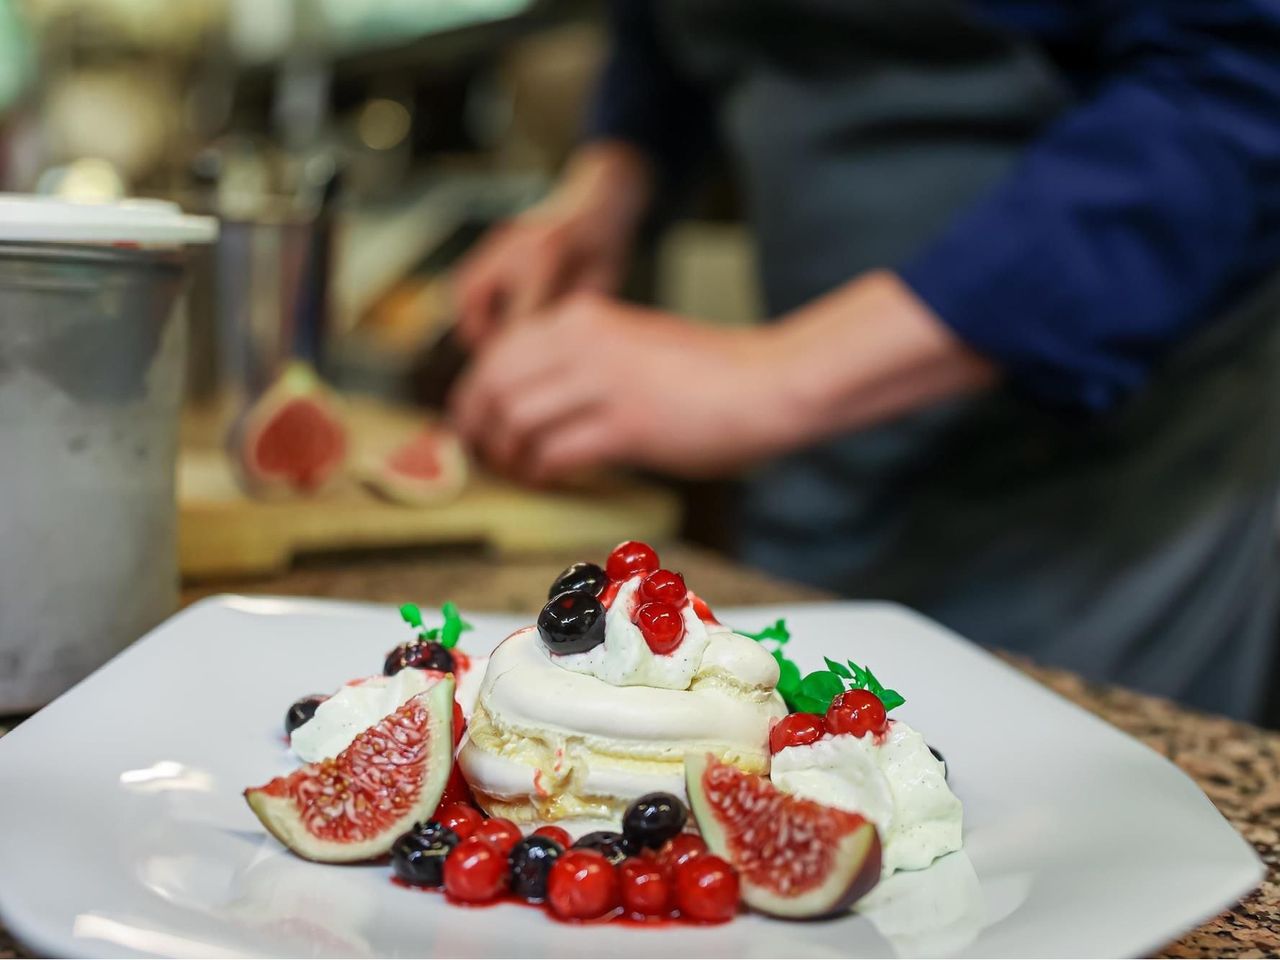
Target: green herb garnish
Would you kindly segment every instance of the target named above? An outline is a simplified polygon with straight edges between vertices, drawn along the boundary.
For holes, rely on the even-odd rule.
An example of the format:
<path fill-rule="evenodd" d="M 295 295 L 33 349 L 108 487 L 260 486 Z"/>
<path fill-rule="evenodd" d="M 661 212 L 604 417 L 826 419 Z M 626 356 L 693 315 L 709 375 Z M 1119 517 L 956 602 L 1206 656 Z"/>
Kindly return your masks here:
<path fill-rule="evenodd" d="M 420 639 L 424 641 L 438 641 L 446 650 L 456 646 L 462 633 L 473 629 L 472 625 L 464 621 L 460 615 L 456 604 L 450 601 L 443 604 L 441 611 L 444 623 L 440 626 L 429 628 L 425 626 L 420 607 L 409 602 L 400 607 L 400 614 L 403 620 L 417 631 Z"/>
<path fill-rule="evenodd" d="M 849 660 L 844 665 L 824 656 L 827 668 L 802 676 L 797 664 L 786 657 L 782 651 L 792 637 L 784 619 L 780 619 L 757 633 L 743 632 L 744 635 L 764 644 L 779 665 L 780 674 L 777 689 L 791 711 L 824 714 L 834 698 L 846 690 L 867 689 L 881 700 L 887 713 L 906 702 L 896 690 L 885 688 L 868 667 L 861 667 Z"/>

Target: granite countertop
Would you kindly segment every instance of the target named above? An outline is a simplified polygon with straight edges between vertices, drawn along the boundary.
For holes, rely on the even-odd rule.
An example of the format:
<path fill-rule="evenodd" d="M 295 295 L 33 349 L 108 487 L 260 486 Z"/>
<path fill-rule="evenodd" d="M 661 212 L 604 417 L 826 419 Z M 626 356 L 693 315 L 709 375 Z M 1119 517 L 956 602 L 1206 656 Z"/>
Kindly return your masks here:
<path fill-rule="evenodd" d="M 1042 667 L 1011 657 L 1009 661 L 1039 681 L 1159 751 L 1185 770 L 1265 860 L 1268 872 L 1262 887 L 1241 903 L 1166 947 L 1159 957 L 1264 957 L 1280 953 L 1280 735 L 1227 719 L 1193 712 L 1159 699 L 1111 687 L 1087 683 L 1067 672 Z M 581 558 L 556 555 L 518 560 L 497 560 L 461 550 L 379 558 L 359 557 L 314 564 L 273 579 L 192 586 L 184 591 L 184 603 L 222 592 L 304 595 L 400 603 L 409 597 L 425 604 L 438 604 L 450 598 L 466 609 L 527 613 L 542 604 L 547 586 L 568 562 Z M 768 578 L 701 551 L 674 546 L 662 551 L 666 565 L 682 570 L 712 604 L 724 606 L 829 599 L 821 592 Z M 0 927 L 0 960 L 25 956 Z"/>

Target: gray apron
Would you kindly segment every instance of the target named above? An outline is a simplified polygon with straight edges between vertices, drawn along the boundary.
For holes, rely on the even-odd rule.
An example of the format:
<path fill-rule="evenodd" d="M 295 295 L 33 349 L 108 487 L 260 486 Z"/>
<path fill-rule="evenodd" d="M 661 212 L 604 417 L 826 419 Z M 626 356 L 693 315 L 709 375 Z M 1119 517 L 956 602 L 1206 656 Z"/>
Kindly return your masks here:
<path fill-rule="evenodd" d="M 774 462 L 749 479 L 743 505 L 741 555 L 758 566 L 852 596 L 897 599 L 988 645 L 1237 716 L 1257 716 L 1268 680 L 1279 584 L 1273 515 L 1280 478 L 1280 309 L 1280 283 L 1272 282 L 1174 352 L 1142 395 L 1105 419 L 1074 421 L 1050 414 L 1002 390 L 927 410 Z M 1038 48 L 986 26 L 958 0 L 668 0 L 661 12 L 670 49 L 717 94 L 726 139 L 738 160 L 757 238 L 767 307 L 776 316 L 866 271 L 910 256 L 1007 172 L 1043 124 L 1071 105 L 1071 95 Z"/>

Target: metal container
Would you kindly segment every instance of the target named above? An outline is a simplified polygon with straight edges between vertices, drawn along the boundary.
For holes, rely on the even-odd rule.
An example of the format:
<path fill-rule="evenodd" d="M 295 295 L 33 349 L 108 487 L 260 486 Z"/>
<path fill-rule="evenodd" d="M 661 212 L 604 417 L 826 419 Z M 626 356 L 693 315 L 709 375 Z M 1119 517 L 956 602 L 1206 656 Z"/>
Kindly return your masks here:
<path fill-rule="evenodd" d="M 77 209 L 77 205 L 0 196 L 0 713 L 32 710 L 53 699 L 174 611 L 177 601 L 175 470 L 178 421 L 183 381 L 185 326 L 172 319 L 182 280 L 182 243 L 213 239 L 213 223 L 183 216 L 167 205 L 111 206 Z"/>

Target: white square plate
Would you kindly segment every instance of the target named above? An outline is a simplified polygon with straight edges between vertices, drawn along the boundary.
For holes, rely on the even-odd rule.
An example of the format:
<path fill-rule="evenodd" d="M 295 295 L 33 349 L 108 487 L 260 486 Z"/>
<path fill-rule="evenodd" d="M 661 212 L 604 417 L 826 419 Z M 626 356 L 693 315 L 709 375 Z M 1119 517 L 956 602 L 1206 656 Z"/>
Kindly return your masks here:
<path fill-rule="evenodd" d="M 750 630 L 786 615 L 795 635 L 790 651 L 803 667 L 820 667 L 823 653 L 857 658 L 907 697 L 901 711 L 948 759 L 953 786 L 965 805 L 965 849 L 922 872 L 897 875 L 878 889 L 858 916 L 797 925 L 747 915 L 719 928 L 565 926 L 515 904 L 468 910 L 392 884 L 387 866 L 320 866 L 295 859 L 265 834 L 241 798 L 241 790 L 292 767 L 279 724 L 292 699 L 374 671 L 405 632 L 393 607 L 234 597 L 202 602 L 175 617 L 0 742 L 0 914 L 19 938 L 41 953 L 87 956 L 721 956 L 947 954 L 982 956 L 1129 956 L 1156 949 L 1224 908 L 1259 883 L 1264 871 L 1256 855 L 1186 776 L 1158 755 L 933 623 L 900 607 L 878 604 L 832 604 L 719 611 L 723 620 Z M 511 617 L 476 615 L 464 646 L 487 650 L 519 623 Z"/>

